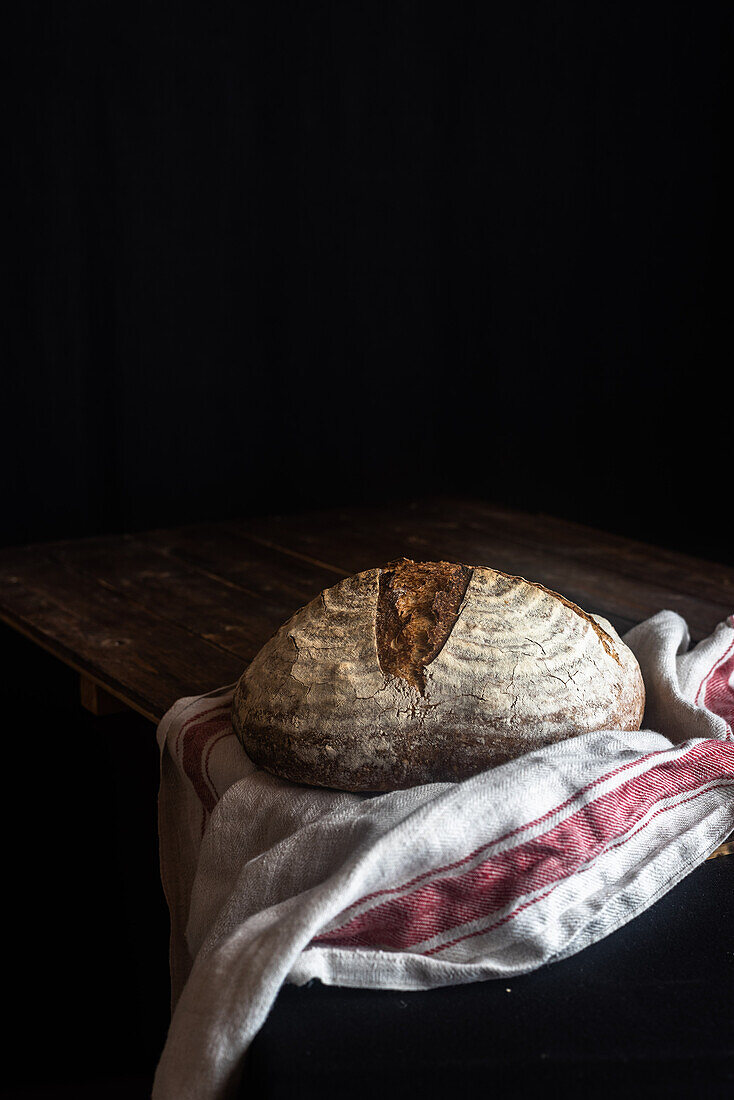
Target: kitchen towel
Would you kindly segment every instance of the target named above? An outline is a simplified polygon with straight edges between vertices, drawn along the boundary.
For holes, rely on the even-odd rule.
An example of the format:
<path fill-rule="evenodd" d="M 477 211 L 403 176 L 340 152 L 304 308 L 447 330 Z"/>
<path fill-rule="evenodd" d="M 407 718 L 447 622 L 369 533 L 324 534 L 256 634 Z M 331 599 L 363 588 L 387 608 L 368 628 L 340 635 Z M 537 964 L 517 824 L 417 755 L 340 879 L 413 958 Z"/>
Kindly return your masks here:
<path fill-rule="evenodd" d="M 459 783 L 437 783 L 387 794 L 367 796 L 298 786 L 268 775 L 249 760 L 234 734 L 230 714 L 233 685 L 207 695 L 179 700 L 160 722 L 161 776 L 159 807 L 161 873 L 171 915 L 172 1022 L 155 1078 L 153 1100 L 222 1100 L 235 1090 L 246 1052 L 284 982 L 304 983 L 314 978 L 333 985 L 411 990 L 517 976 L 578 952 L 633 919 L 711 854 L 734 827 L 734 616 L 692 649 L 685 620 L 664 610 L 626 634 L 625 640 L 639 660 L 648 693 L 644 726 L 639 732 L 604 731 L 567 739 Z"/>

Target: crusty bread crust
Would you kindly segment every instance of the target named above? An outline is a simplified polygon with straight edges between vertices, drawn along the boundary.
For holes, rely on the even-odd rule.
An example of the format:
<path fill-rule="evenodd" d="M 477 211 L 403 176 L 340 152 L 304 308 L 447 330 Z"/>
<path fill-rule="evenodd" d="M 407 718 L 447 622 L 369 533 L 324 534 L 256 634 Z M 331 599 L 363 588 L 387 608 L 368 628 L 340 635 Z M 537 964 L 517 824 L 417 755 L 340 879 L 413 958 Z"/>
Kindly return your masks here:
<path fill-rule="evenodd" d="M 402 560 L 344 579 L 296 613 L 265 645 L 238 682 L 233 703 L 233 725 L 252 760 L 272 773 L 294 782 L 357 791 L 386 791 L 434 781 L 459 780 L 550 743 L 602 728 L 639 729 L 644 712 L 644 685 L 636 659 L 607 622 L 542 586 L 489 568 Z"/>

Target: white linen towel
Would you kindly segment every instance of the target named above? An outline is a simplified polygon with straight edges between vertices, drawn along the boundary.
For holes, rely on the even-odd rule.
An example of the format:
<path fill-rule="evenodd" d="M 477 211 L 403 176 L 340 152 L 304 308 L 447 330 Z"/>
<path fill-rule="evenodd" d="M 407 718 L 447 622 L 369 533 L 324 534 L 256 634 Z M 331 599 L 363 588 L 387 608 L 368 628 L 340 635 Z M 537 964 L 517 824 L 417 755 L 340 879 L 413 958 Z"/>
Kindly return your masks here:
<path fill-rule="evenodd" d="M 633 733 L 610 730 L 569 739 L 458 783 L 438 783 L 373 797 L 301 787 L 276 779 L 255 766 L 240 747 L 229 719 L 233 685 L 205 696 L 179 700 L 160 722 L 161 776 L 159 807 L 161 874 L 171 913 L 171 965 L 174 1014 L 154 1083 L 153 1100 L 220 1100 L 234 1090 L 248 1045 L 264 1021 L 283 983 L 319 979 L 328 984 L 409 990 L 516 976 L 580 951 L 634 918 L 703 861 L 734 829 L 734 616 L 689 652 L 688 626 L 679 615 L 666 610 L 636 627 L 624 638 L 640 662 L 647 690 L 645 729 Z"/>

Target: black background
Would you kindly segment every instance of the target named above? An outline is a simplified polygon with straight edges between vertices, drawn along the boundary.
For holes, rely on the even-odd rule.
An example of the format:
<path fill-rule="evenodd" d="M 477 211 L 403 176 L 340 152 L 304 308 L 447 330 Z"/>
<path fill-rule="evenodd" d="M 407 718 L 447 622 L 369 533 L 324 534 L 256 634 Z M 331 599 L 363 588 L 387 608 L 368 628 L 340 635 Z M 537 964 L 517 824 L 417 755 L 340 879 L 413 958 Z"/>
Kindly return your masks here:
<path fill-rule="evenodd" d="M 732 564 L 730 474 L 732 381 L 731 346 L 734 42 L 728 3 L 401 3 L 39 3 L 29 0 L 4 24 L 10 60 L 11 281 L 3 372 L 1 544 L 441 492 L 469 495 L 554 513 Z M 26 881 L 10 930 L 23 973 L 6 991 L 16 1010 L 4 1079 L 17 1096 L 83 1095 L 144 1096 L 167 1021 L 165 914 L 155 867 L 155 749 L 148 724 L 134 717 L 96 720 L 79 712 L 74 675 L 4 629 L 2 699 L 8 736 L 10 874 Z M 30 853 L 19 844 L 36 829 L 42 839 Z M 31 1060 L 20 1051 L 29 1031 L 36 1040 Z"/>
<path fill-rule="evenodd" d="M 549 511 L 722 560 L 733 560 L 725 513 L 731 418 L 732 34 L 728 4 L 474 3 L 94 3 L 24 4 L 9 43 L 16 72 L 12 108 L 20 133 L 12 157 L 17 183 L 10 217 L 18 239 L 10 320 L 16 356 L 6 387 L 4 541 L 17 541 L 451 491 Z"/>

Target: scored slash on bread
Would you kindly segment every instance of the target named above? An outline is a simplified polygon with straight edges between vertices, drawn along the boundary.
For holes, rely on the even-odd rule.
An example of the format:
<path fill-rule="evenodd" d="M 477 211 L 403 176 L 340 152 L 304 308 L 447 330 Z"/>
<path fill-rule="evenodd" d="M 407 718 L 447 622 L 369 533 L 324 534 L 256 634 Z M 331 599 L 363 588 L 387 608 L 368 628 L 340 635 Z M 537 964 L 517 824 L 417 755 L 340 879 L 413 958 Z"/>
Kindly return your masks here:
<path fill-rule="evenodd" d="M 388 676 L 399 676 L 425 694 L 425 667 L 434 660 L 447 640 L 455 623 L 473 571 L 469 567 L 447 563 L 416 563 L 407 559 L 400 559 L 390 563 L 380 570 L 376 625 L 377 654 L 380 666 Z"/>

